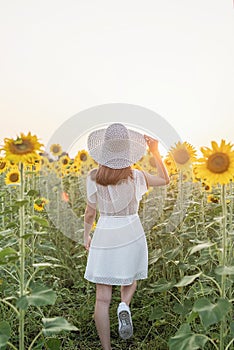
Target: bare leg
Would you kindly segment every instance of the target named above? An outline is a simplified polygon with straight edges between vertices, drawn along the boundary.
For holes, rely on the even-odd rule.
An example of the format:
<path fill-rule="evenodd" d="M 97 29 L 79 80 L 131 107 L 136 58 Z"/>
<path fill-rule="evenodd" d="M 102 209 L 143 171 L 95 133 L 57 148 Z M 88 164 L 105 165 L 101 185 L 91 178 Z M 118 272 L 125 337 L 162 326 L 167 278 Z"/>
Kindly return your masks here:
<path fill-rule="evenodd" d="M 95 320 L 96 326 L 102 346 L 104 350 L 111 350 L 110 337 L 110 329 L 109 312 L 109 308 L 111 300 L 112 294 L 112 285 L 96 284 L 96 294 L 95 315 Z"/>
<path fill-rule="evenodd" d="M 125 304 L 129 305 L 134 294 L 136 289 L 137 283 L 135 280 L 131 285 L 123 286 L 121 286 L 121 301 L 127 303 Z"/>

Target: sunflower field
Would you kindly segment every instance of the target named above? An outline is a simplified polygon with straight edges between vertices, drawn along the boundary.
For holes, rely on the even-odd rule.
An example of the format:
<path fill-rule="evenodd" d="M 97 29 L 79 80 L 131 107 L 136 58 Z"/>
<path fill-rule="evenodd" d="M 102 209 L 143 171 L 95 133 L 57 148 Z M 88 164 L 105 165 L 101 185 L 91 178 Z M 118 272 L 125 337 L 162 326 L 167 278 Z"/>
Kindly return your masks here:
<path fill-rule="evenodd" d="M 116 311 L 120 298 L 119 287 L 113 287 L 113 295 L 110 311 L 112 349 L 183 350 L 210 349 L 221 350 L 234 349 L 234 246 L 234 145 L 221 139 L 220 143 L 212 141 L 210 146 L 200 148 L 202 157 L 197 157 L 197 150 L 187 142 L 177 142 L 163 159 L 170 175 L 170 182 L 168 186 L 150 188 L 141 201 L 139 212 L 146 234 L 149 253 L 149 264 L 148 279 L 140 281 L 131 304 L 134 332 L 132 339 L 124 340 L 119 338 Z M 46 153 L 38 138 L 30 133 L 18 135 L 15 139 L 5 138 L 1 146 L 0 163 L 0 349 L 28 350 L 97 349 L 101 348 L 94 321 L 95 285 L 83 279 L 88 254 L 82 245 L 84 212 L 86 204 L 85 182 L 87 173 L 98 165 L 85 150 L 79 150 L 73 159 L 59 144 L 50 145 L 50 153 Z M 147 150 L 145 156 L 132 167 L 156 174 L 155 160 Z"/>

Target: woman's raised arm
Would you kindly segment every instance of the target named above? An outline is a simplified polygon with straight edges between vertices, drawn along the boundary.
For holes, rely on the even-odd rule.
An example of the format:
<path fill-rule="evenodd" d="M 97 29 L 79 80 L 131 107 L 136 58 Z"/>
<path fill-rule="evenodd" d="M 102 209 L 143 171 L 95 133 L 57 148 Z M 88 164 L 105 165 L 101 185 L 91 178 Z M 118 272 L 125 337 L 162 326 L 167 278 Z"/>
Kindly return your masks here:
<path fill-rule="evenodd" d="M 169 184 L 170 180 L 167 170 L 163 162 L 160 154 L 158 150 L 158 140 L 146 135 L 144 135 L 144 137 L 146 141 L 150 151 L 155 159 L 156 163 L 157 173 L 157 175 L 153 175 L 146 172 L 144 172 L 144 174 L 147 180 L 148 185 L 151 186 L 161 186 Z"/>

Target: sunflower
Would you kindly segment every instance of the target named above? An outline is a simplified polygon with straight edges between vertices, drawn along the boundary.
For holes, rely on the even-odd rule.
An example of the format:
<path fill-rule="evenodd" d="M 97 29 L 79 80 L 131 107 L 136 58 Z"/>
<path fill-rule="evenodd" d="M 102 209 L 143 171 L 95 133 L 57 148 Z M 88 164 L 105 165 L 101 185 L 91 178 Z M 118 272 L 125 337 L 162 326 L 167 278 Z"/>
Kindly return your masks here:
<path fill-rule="evenodd" d="M 63 175 L 64 176 L 72 174 L 71 173 L 71 172 L 70 168 L 65 169 L 62 173 Z"/>
<path fill-rule="evenodd" d="M 234 151 L 232 150 L 233 144 L 227 143 L 222 139 L 219 147 L 216 141 L 212 141 L 211 144 L 212 148 L 205 147 L 201 147 L 201 151 L 203 154 L 203 158 L 198 159 L 199 164 L 197 166 L 197 176 L 207 181 L 211 185 L 222 184 L 226 184 L 230 182 L 233 178 L 234 170 Z"/>
<path fill-rule="evenodd" d="M 75 159 L 75 161 L 77 161 L 81 163 L 84 163 L 88 161 L 90 156 L 89 157 L 89 153 L 85 150 L 84 149 L 80 151 L 79 151 L 76 156 Z"/>
<path fill-rule="evenodd" d="M 34 202 L 34 209 L 38 211 L 43 211 L 44 209 L 45 204 L 49 203 L 48 202 L 48 200 L 46 198 L 42 197 L 41 198 L 37 198 Z"/>
<path fill-rule="evenodd" d="M 43 144 L 39 143 L 38 139 L 36 135 L 31 135 L 30 131 L 27 136 L 22 133 L 15 139 L 5 138 L 4 141 L 5 143 L 2 149 L 4 152 L 5 150 L 5 155 L 6 159 L 15 163 L 22 162 L 31 162 L 36 159 L 38 159 L 39 156 L 37 152 L 41 151 L 41 146 L 42 148 Z"/>
<path fill-rule="evenodd" d="M 89 159 L 86 165 L 86 168 L 88 171 L 98 167 L 98 163 L 97 162 L 92 159 L 94 158 L 89 157 Z M 82 167 L 82 162 L 81 165 Z"/>
<path fill-rule="evenodd" d="M 202 188 L 207 192 L 211 192 L 212 190 L 212 185 L 206 181 L 207 182 L 202 182 Z"/>
<path fill-rule="evenodd" d="M 7 173 L 5 178 L 5 182 L 7 185 L 11 185 L 18 184 L 20 181 L 20 174 L 18 168 L 12 168 L 12 170 L 11 170 Z"/>
<path fill-rule="evenodd" d="M 143 170 L 143 169 L 138 163 L 134 163 L 131 167 L 132 169 Z"/>
<path fill-rule="evenodd" d="M 46 165 L 46 169 L 50 171 L 54 174 L 59 178 L 60 178 L 64 175 L 63 174 L 61 166 L 61 163 L 58 161 L 52 161 L 54 162 L 49 162 L 47 166 Z"/>
<path fill-rule="evenodd" d="M 63 156 L 59 158 L 59 162 L 60 162 L 62 168 L 67 168 L 70 164 L 71 160 L 69 156 L 65 155 L 63 155 Z"/>
<path fill-rule="evenodd" d="M 155 173 L 157 170 L 155 158 L 154 158 L 149 150 L 147 150 L 147 153 L 136 163 L 141 169 L 146 171 L 150 173 Z"/>
<path fill-rule="evenodd" d="M 180 170 L 185 170 L 189 169 L 192 163 L 192 162 L 196 160 L 196 151 L 194 147 L 186 141 L 182 143 L 180 141 L 175 144 L 175 146 L 171 148 L 166 158 L 166 163 L 170 164 L 170 165 L 174 171 L 175 167 Z"/>
<path fill-rule="evenodd" d="M 74 165 L 77 165 L 78 171 L 80 175 L 87 175 L 87 174 L 91 169 L 96 168 L 97 168 L 98 164 L 89 154 L 86 150 L 82 149 L 84 150 L 79 151 L 75 157 L 74 161 Z"/>
<path fill-rule="evenodd" d="M 185 182 L 189 182 L 193 180 L 193 177 L 191 172 L 189 171 L 184 171 L 182 174 L 182 181 Z"/>
<path fill-rule="evenodd" d="M 207 202 L 210 203 L 219 203 L 219 198 L 214 196 L 215 195 L 211 194 L 207 196 Z"/>
<path fill-rule="evenodd" d="M 53 162 L 50 162 L 50 160 L 47 156 L 43 156 L 42 158 L 41 156 L 41 167 L 40 169 L 41 173 L 46 174 L 51 171 L 53 166 Z"/>
<path fill-rule="evenodd" d="M 41 159 L 36 159 L 34 162 L 33 166 L 32 164 L 32 170 L 36 172 L 39 172 L 41 168 Z"/>
<path fill-rule="evenodd" d="M 169 153 L 165 159 L 164 158 L 164 163 L 166 167 L 169 174 L 170 175 L 175 175 L 177 173 L 177 169 L 175 161 L 169 156 Z"/>
<path fill-rule="evenodd" d="M 37 158 L 39 159 L 33 159 L 35 160 L 28 162 L 30 161 L 25 162 L 24 165 L 25 170 L 27 171 L 27 170 L 31 172 L 36 172 L 40 171 L 41 167 L 41 157 Z"/>
<path fill-rule="evenodd" d="M 6 172 L 10 164 L 8 160 L 6 158 L 0 157 L 0 173 Z"/>
<path fill-rule="evenodd" d="M 71 165 L 70 169 L 70 173 L 73 175 L 78 176 L 81 174 L 81 163 L 77 161 L 74 161 Z"/>
<path fill-rule="evenodd" d="M 52 144 L 50 147 L 50 152 L 53 153 L 51 154 L 55 156 L 59 156 L 61 155 L 63 151 L 62 152 L 62 147 L 58 144 Z"/>

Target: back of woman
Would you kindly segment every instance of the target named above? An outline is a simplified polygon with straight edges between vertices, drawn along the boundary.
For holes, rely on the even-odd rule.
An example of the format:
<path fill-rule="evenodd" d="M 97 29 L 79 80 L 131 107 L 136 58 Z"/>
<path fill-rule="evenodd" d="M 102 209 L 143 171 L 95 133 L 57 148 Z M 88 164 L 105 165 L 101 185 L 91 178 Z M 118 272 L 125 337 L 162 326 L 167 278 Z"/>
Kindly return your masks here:
<path fill-rule="evenodd" d="M 96 283 L 95 323 L 104 350 L 111 350 L 110 336 L 109 309 L 113 285 L 121 286 L 121 301 L 117 310 L 120 337 L 127 339 L 133 335 L 133 327 L 129 305 L 136 289 L 138 279 L 147 279 L 148 269 L 148 251 L 145 233 L 138 214 L 139 203 L 149 186 L 160 186 L 165 185 L 170 181 L 158 151 L 158 141 L 126 128 L 123 124 L 115 123 L 106 128 L 94 131 L 89 135 L 88 146 L 90 154 L 99 165 L 98 170 L 91 171 L 87 178 L 87 203 L 84 220 L 84 246 L 89 251 L 86 269 L 84 277 L 91 282 Z M 131 165 L 137 162 L 144 154 L 146 150 L 146 144 L 155 158 L 158 175 L 154 176 L 138 170 L 132 170 Z M 90 233 L 93 223 L 98 214 L 98 221 L 91 239 Z"/>
<path fill-rule="evenodd" d="M 127 177 L 122 177 L 115 183 L 108 182 L 108 176 L 113 170 L 105 167 L 104 171 L 107 172 L 105 184 L 102 180 L 102 183 L 97 183 L 98 179 L 99 171 L 95 169 L 91 171 L 87 178 L 87 198 L 89 202 L 98 203 L 98 207 L 101 216 L 102 215 L 121 216 L 137 214 L 139 206 L 139 202 L 142 198 L 143 194 L 147 191 L 147 186 L 145 177 L 142 171 L 134 169 L 129 169 L 131 171 Z M 121 172 L 126 172 L 124 168 Z"/>

